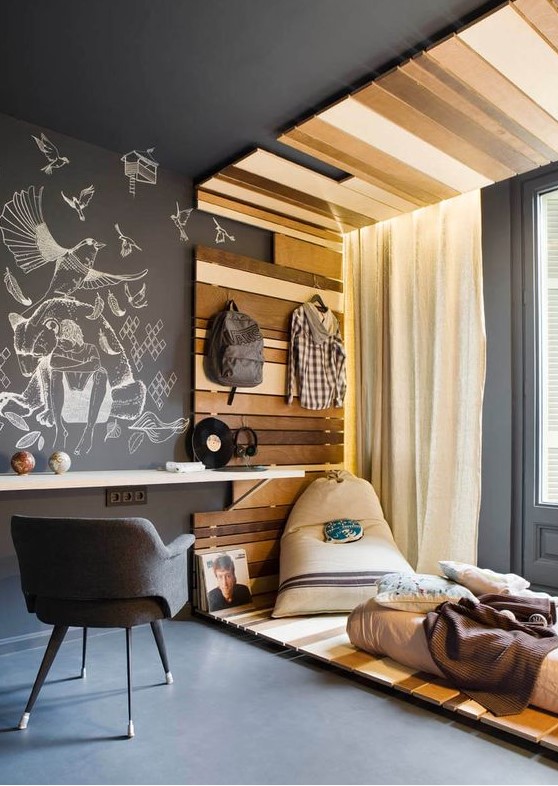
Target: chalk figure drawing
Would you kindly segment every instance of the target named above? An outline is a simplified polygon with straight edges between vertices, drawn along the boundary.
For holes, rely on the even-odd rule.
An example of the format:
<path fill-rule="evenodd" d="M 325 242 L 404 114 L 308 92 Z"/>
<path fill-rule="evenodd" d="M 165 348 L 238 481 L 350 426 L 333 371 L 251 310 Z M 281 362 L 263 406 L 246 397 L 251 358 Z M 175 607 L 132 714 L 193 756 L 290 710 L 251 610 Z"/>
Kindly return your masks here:
<path fill-rule="evenodd" d="M 135 421 L 143 411 L 146 397 L 146 387 L 142 380 L 136 379 L 124 347 L 114 330 L 103 314 L 104 302 L 98 290 L 110 286 L 114 289 L 122 284 L 143 278 L 149 270 L 127 275 L 105 273 L 94 269 L 96 255 L 105 245 L 92 238 L 86 238 L 72 248 L 64 248 L 55 241 L 43 217 L 42 204 L 43 188 L 30 187 L 14 194 L 0 215 L 0 229 L 4 243 L 12 254 L 19 269 L 26 275 L 49 263 L 55 266 L 47 291 L 34 303 L 24 296 L 14 276 L 7 269 L 4 282 L 9 293 L 27 308 L 21 313 L 9 313 L 9 320 L 14 336 L 14 347 L 22 375 L 30 380 L 22 392 L 0 391 L 0 415 L 12 422 L 17 417 L 24 430 L 28 427 L 24 418 L 33 415 L 39 423 L 54 430 L 54 447 L 65 448 L 68 436 L 67 423 L 84 423 L 84 428 L 74 450 L 76 454 L 88 453 L 92 446 L 95 423 L 107 421 L 109 417 Z M 95 290 L 94 304 L 77 299 L 75 294 L 85 295 Z M 107 297 L 112 313 L 111 297 L 117 299 L 110 289 Z"/>

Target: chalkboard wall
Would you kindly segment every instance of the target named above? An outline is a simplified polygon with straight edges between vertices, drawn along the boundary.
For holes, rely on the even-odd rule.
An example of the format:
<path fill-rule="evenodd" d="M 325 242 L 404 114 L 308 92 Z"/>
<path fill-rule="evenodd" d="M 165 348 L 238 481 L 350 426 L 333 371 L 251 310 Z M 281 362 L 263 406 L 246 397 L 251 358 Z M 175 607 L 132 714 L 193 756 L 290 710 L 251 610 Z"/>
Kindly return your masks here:
<path fill-rule="evenodd" d="M 47 461 L 54 450 L 63 450 L 71 457 L 71 471 L 155 468 L 170 460 L 186 460 L 185 436 L 191 409 L 192 295 L 193 245 L 204 244 L 271 261 L 271 234 L 193 209 L 193 183 L 163 167 L 164 153 L 131 138 L 128 151 L 111 152 L 0 114 L 0 260 L 3 284 L 0 288 L 0 472 L 11 472 L 10 460 L 15 451 L 26 450 L 34 455 L 36 472 L 49 470 Z M 35 619 L 26 614 L 20 596 L 18 571 L 9 531 L 10 517 L 14 512 L 101 516 L 115 513 L 105 507 L 105 489 L 58 492 L 3 493 L 0 499 L 0 652 L 26 645 L 38 628 Z M 191 512 L 220 509 L 226 501 L 227 484 L 148 489 L 148 504 L 117 509 L 120 515 L 144 515 L 153 521 L 165 541 L 189 529 Z"/>

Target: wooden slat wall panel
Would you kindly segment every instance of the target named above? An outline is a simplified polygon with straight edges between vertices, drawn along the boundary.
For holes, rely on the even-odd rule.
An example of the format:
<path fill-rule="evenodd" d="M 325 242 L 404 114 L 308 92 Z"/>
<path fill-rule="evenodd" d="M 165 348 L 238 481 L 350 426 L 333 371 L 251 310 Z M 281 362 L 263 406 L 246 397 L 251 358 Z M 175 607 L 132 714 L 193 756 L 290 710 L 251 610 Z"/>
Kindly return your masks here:
<path fill-rule="evenodd" d="M 284 234 L 321 245 L 338 252 L 342 252 L 342 239 L 341 235 L 325 228 L 294 219 L 287 213 L 278 213 L 267 211 L 250 204 L 214 193 L 206 188 L 200 186 L 196 192 L 198 209 L 210 212 L 274 232 L 278 231 Z"/>
<path fill-rule="evenodd" d="M 278 279 L 305 286 L 342 292 L 342 255 L 338 253 L 313 244 L 279 235 L 274 237 L 274 263 L 264 262 L 217 249 L 201 246 L 197 248 L 196 260 L 219 265 L 270 277 L 273 287 Z M 288 267 L 277 267 L 282 264 Z"/>
<path fill-rule="evenodd" d="M 289 241 L 291 253 L 288 266 L 273 264 L 203 247 L 196 250 L 195 316 L 194 346 L 195 360 L 194 424 L 209 416 L 220 418 L 233 430 L 246 425 L 255 430 L 258 436 L 257 463 L 303 468 L 309 472 L 304 478 L 286 479 L 299 482 L 271 481 L 249 494 L 256 484 L 244 476 L 233 484 L 233 500 L 243 499 L 230 510 L 195 514 L 196 553 L 239 547 L 246 550 L 253 594 L 275 592 L 278 584 L 280 539 L 293 502 L 307 485 L 329 469 L 342 466 L 344 449 L 344 424 L 342 408 L 313 411 L 301 407 L 296 394 L 292 405 L 286 403 L 286 379 L 291 313 L 298 305 L 317 291 L 334 311 L 343 326 L 342 257 L 336 252 L 309 243 L 282 237 L 274 241 L 284 261 L 289 248 L 280 240 Z M 208 380 L 203 369 L 205 339 L 211 319 L 232 297 L 239 309 L 252 315 L 259 322 L 264 338 L 264 383 L 253 389 L 239 389 L 231 406 L 227 402 L 229 390 Z M 243 459 L 233 457 L 229 463 L 243 465 Z M 312 259 L 320 261 L 315 272 L 311 268 Z M 297 258 L 303 260 L 298 269 Z"/>
<path fill-rule="evenodd" d="M 287 404 L 284 396 L 254 396 L 250 394 L 236 394 L 231 406 L 227 405 L 227 394 L 215 391 L 195 390 L 194 397 L 194 412 L 199 413 L 204 413 L 208 415 L 230 414 L 288 416 L 315 418 L 317 412 L 301 407 L 297 400 L 293 401 L 292 405 Z M 320 416 L 337 420 L 342 419 L 343 415 L 343 408 L 331 408 L 319 411 Z"/>
<path fill-rule="evenodd" d="M 274 237 L 274 261 L 277 266 L 284 266 L 310 272 L 312 276 L 312 286 L 320 289 L 335 288 L 330 279 L 338 279 L 338 285 L 342 290 L 343 262 L 342 255 L 328 249 L 318 247 L 312 244 L 282 235 L 277 233 Z M 324 280 L 322 277 L 329 277 Z"/>

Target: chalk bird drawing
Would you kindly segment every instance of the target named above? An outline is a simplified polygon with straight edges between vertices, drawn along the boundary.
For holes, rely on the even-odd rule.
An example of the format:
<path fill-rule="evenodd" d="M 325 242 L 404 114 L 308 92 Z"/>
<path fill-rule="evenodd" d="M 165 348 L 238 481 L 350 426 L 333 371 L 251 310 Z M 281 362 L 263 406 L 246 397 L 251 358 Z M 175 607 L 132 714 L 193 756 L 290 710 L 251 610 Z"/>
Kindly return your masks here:
<path fill-rule="evenodd" d="M 127 282 L 124 286 L 125 293 L 128 301 L 130 305 L 134 308 L 142 308 L 148 305 L 145 299 L 146 291 L 146 284 L 144 283 L 138 292 L 134 294 L 132 294 L 129 288 Z"/>
<path fill-rule="evenodd" d="M 192 212 L 193 208 L 189 208 L 180 210 L 179 205 L 177 200 L 176 207 L 176 214 L 172 214 L 170 217 L 178 229 L 180 234 L 180 241 L 187 242 L 189 238 L 185 230 L 185 227 Z"/>
<path fill-rule="evenodd" d="M 46 166 L 40 169 L 48 175 L 52 175 L 53 170 L 61 167 L 69 163 L 69 158 L 60 155 L 56 146 L 48 139 L 44 133 L 41 133 L 40 138 L 32 135 L 39 149 L 45 156 L 48 162 Z"/>
<path fill-rule="evenodd" d="M 217 221 L 213 216 L 213 220 L 216 226 L 216 234 L 215 243 L 224 243 L 226 239 L 228 239 L 233 242 L 235 241 L 235 237 L 229 234 Z"/>
<path fill-rule="evenodd" d="M 0 228 L 4 243 L 13 255 L 17 265 L 26 274 L 48 263 L 54 263 L 54 270 L 49 287 L 37 304 L 51 297 L 70 297 L 79 289 L 95 290 L 108 286 L 114 286 L 122 282 L 133 281 L 143 278 L 147 273 L 147 268 L 138 273 L 117 275 L 96 270 L 93 266 L 98 252 L 106 245 L 89 237 L 71 248 L 64 248 L 56 242 L 43 218 L 42 205 L 43 186 L 37 191 L 33 185 L 26 190 L 15 192 L 12 199 L 5 205 L 0 218 Z"/>
<path fill-rule="evenodd" d="M 130 237 L 124 235 L 121 231 L 117 222 L 114 226 L 117 233 L 121 242 L 121 250 L 120 252 L 122 257 L 125 257 L 132 253 L 134 249 L 142 251 L 141 247 Z"/>
<path fill-rule="evenodd" d="M 62 196 L 69 206 L 76 210 L 81 221 L 85 221 L 85 216 L 83 212 L 91 200 L 95 192 L 94 186 L 91 185 L 81 191 L 79 197 L 75 196 L 69 198 L 61 191 Z"/>

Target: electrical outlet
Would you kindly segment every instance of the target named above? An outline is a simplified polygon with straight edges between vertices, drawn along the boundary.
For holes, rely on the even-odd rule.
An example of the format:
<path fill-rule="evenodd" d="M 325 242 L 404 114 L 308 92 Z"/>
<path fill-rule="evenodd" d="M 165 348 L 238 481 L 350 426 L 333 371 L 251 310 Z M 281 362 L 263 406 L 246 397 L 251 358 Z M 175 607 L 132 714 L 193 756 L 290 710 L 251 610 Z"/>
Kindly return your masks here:
<path fill-rule="evenodd" d="M 147 486 L 136 487 L 135 485 L 130 487 L 114 487 L 106 489 L 106 506 L 134 505 L 147 504 Z"/>

